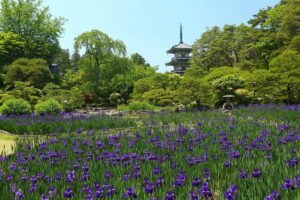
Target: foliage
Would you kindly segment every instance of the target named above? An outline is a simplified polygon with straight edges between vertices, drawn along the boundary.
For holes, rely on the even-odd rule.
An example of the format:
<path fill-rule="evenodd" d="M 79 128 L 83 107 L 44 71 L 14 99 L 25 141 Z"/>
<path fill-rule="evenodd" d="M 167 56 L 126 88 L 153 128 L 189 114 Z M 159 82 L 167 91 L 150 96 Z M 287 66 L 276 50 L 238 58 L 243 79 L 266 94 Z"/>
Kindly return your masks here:
<path fill-rule="evenodd" d="M 42 0 L 1 0 L 0 21 L 0 32 L 12 32 L 20 36 L 24 45 L 23 51 L 20 57 L 33 58 L 41 58 L 50 61 L 55 55 L 59 50 L 59 42 L 58 40 L 63 31 L 64 18 L 53 18 L 49 12 L 49 7 L 42 7 Z"/>
<path fill-rule="evenodd" d="M 213 89 L 212 85 L 203 79 L 196 79 L 188 77 L 185 77 L 178 91 L 178 95 L 179 103 L 187 107 L 195 107 L 199 108 L 204 107 L 213 107 L 216 101 L 216 96 Z"/>
<path fill-rule="evenodd" d="M 285 97 L 282 99 L 288 103 L 296 103 L 300 101 L 300 55 L 297 51 L 287 50 L 278 56 L 279 57 L 274 58 L 270 64 L 270 72 L 277 76 L 278 83 L 277 87 L 281 90 L 279 95 L 283 95 Z"/>
<path fill-rule="evenodd" d="M 117 105 L 121 103 L 122 102 L 121 95 L 119 93 L 115 92 L 116 93 L 111 93 L 109 97 L 110 103 L 112 105 Z"/>
<path fill-rule="evenodd" d="M 181 200 L 188 199 L 192 194 L 194 199 L 272 199 L 273 193 L 281 199 L 297 200 L 300 195 L 299 186 L 299 151 L 298 128 L 299 106 L 276 106 L 272 105 L 260 106 L 255 105 L 249 108 L 244 107 L 233 111 L 233 116 L 229 116 L 216 110 L 210 111 L 187 113 L 170 113 L 148 114 L 149 119 L 144 121 L 145 126 L 126 129 L 125 127 L 135 125 L 135 120 L 126 118 L 112 118 L 105 116 L 99 116 L 91 118 L 70 116 L 52 116 L 13 118 L 4 118 L 0 121 L 0 125 L 21 124 L 15 128 L 24 128 L 24 132 L 31 133 L 27 128 L 43 127 L 42 131 L 51 135 L 27 141 L 17 143 L 14 155 L 1 157 L 1 171 L 3 175 L 2 187 L 0 195 L 3 199 L 13 199 L 21 194 L 24 199 L 39 199 L 49 197 L 56 199 L 70 198 L 75 199 L 85 199 L 96 196 L 106 199 L 125 199 L 128 195 L 130 199 L 177 199 Z M 106 129 L 113 127 L 119 127 L 123 128 L 121 133 L 114 134 Z M 77 134 L 59 134 L 67 129 Z M 61 128 L 60 130 L 53 129 L 54 124 Z M 107 128 L 102 131 L 95 131 L 103 128 Z"/>
<path fill-rule="evenodd" d="M 131 55 L 131 59 L 134 64 L 147 67 L 151 67 L 150 66 L 147 62 L 146 64 L 146 60 L 140 55 L 141 54 L 135 53 Z"/>
<path fill-rule="evenodd" d="M 243 81 L 237 77 L 233 75 L 226 75 L 228 76 L 224 76 L 218 79 L 213 82 L 213 87 L 214 85 L 215 89 L 221 91 L 221 93 L 225 95 L 226 94 L 232 94 L 233 91 L 242 87 Z"/>
<path fill-rule="evenodd" d="M 299 36 L 300 34 L 300 10 L 299 6 L 300 4 L 300 0 L 283 0 L 283 6 L 282 13 L 283 11 L 282 20 L 282 25 L 281 30 L 284 35 L 288 41 L 290 41 L 295 37 Z"/>
<path fill-rule="evenodd" d="M 98 30 L 94 30 L 87 32 L 83 33 L 76 38 L 75 39 L 74 48 L 77 50 L 84 50 L 84 61 L 82 67 L 85 71 L 87 75 L 93 86 L 95 96 L 98 93 L 98 88 L 100 85 L 100 73 L 101 71 L 100 66 L 104 64 L 108 64 L 114 56 L 124 56 L 126 53 L 126 48 L 122 41 L 114 40 L 104 33 Z"/>
<path fill-rule="evenodd" d="M 71 111 L 77 108 L 81 108 L 83 106 L 84 102 L 83 95 L 80 89 L 76 87 L 74 87 L 69 90 L 60 89 L 56 89 L 50 90 L 46 93 L 45 97 L 46 99 L 51 98 L 57 101 L 62 105 L 63 109 L 67 111 Z"/>
<path fill-rule="evenodd" d="M 7 95 L 7 97 L 12 96 L 17 98 L 21 98 L 27 101 L 32 105 L 33 105 L 41 98 L 42 94 L 41 90 L 34 87 L 28 82 L 21 82 L 17 81 L 11 86 L 10 90 L 5 91 L 4 95 Z"/>
<path fill-rule="evenodd" d="M 26 101 L 22 99 L 8 99 L 8 100 L 4 102 L 2 106 L 0 108 L 0 114 L 3 115 L 3 114 L 8 115 L 16 115 L 31 114 L 32 111 L 31 108 L 30 104 Z"/>
<path fill-rule="evenodd" d="M 0 63 L 0 71 L 3 66 L 11 63 L 15 60 L 20 57 L 22 57 L 22 53 L 24 50 L 24 43 L 19 35 L 16 34 L 11 32 L 0 32 L 0 58 L 1 56 Z"/>
<path fill-rule="evenodd" d="M 52 114 L 57 114 L 63 111 L 63 108 L 59 102 L 53 99 L 48 99 L 48 100 L 40 102 L 36 104 L 34 110 L 35 114 L 39 115 Z"/>
<path fill-rule="evenodd" d="M 5 67 L 5 83 L 8 84 L 12 84 L 17 81 L 22 82 L 28 82 L 35 87 L 40 89 L 44 87 L 44 85 L 45 85 L 53 79 L 53 75 L 50 71 L 46 61 L 41 59 L 34 59 L 20 58 L 15 61 L 11 64 Z"/>
<path fill-rule="evenodd" d="M 46 135 L 56 133 L 61 133 L 58 135 L 67 135 L 71 133 L 81 133 L 85 130 L 95 130 L 93 132 L 97 130 L 103 130 L 113 128 L 123 128 L 132 127 L 135 125 L 135 121 L 133 119 L 127 118 L 112 117 L 105 115 L 89 115 L 77 113 L 64 113 L 52 115 L 51 114 L 39 115 L 32 114 L 28 115 L 22 115 L 21 117 L 13 116 L 1 116 L 0 124 L 0 128 L 11 133 L 22 135 L 30 134 L 31 135 Z"/>
<path fill-rule="evenodd" d="M 30 102 L 33 107 L 38 101 L 54 98 L 68 111 L 93 103 L 105 106 L 113 106 L 135 102 L 143 102 L 166 108 L 171 106 L 196 108 L 220 106 L 224 103 L 223 94 L 235 94 L 235 104 L 264 103 L 287 103 L 292 104 L 300 102 L 299 64 L 300 42 L 299 24 L 300 0 L 283 0 L 274 6 L 261 9 L 245 24 L 230 25 L 226 23 L 223 27 L 213 26 L 206 31 L 193 43 L 192 56 L 188 68 L 183 76 L 170 73 L 161 73 L 157 72 L 158 67 L 150 66 L 138 52 L 126 57 L 126 48 L 122 41 L 113 39 L 108 35 L 99 30 L 93 30 L 80 34 L 74 41 L 74 51 L 71 56 L 68 50 L 59 47 L 58 37 L 62 34 L 64 19 L 60 18 L 53 18 L 49 12 L 49 7 L 42 7 L 42 0 L 1 0 L 0 21 L 0 85 L 1 89 L 0 98 L 0 104 L 11 98 L 21 98 Z M 59 73 L 51 73 L 49 69 L 50 64 L 58 64 Z"/>
<path fill-rule="evenodd" d="M 72 68 L 72 62 L 71 64 L 70 54 L 68 49 L 59 49 L 59 51 L 55 56 L 53 59 L 53 62 L 58 65 L 59 71 L 62 74 L 64 74 L 66 71 L 67 70 Z"/>
<path fill-rule="evenodd" d="M 131 111 L 136 111 L 140 110 L 149 111 L 153 111 L 158 109 L 159 108 L 155 106 L 145 102 L 130 102 L 128 106 L 124 105 L 120 105 L 118 106 L 118 110 Z"/>

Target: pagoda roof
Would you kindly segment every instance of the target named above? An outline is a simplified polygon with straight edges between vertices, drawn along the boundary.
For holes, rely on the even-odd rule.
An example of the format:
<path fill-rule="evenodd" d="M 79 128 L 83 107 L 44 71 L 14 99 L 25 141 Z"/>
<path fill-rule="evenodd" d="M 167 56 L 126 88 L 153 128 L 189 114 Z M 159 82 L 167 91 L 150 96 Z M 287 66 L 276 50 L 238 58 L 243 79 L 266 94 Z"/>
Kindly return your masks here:
<path fill-rule="evenodd" d="M 180 43 L 179 44 L 174 46 L 166 52 L 169 53 L 177 53 L 175 52 L 183 50 L 190 51 L 192 50 L 192 46 L 186 44 L 182 42 Z"/>

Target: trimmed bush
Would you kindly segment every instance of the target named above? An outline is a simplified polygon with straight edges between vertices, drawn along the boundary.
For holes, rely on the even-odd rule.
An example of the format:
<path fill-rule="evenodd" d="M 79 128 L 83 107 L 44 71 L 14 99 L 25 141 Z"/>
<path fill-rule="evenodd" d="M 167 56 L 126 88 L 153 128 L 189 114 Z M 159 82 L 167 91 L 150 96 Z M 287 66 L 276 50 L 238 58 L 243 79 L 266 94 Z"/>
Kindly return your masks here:
<path fill-rule="evenodd" d="M 31 114 L 32 111 L 29 102 L 26 101 L 22 99 L 8 99 L 8 100 L 4 102 L 4 103 L 0 108 L 0 114 L 13 115 Z"/>
<path fill-rule="evenodd" d="M 121 110 L 127 110 L 131 111 L 142 110 L 152 110 L 150 111 L 156 110 L 159 108 L 155 106 L 145 102 L 133 102 L 131 103 L 127 106 L 123 105 L 118 106 L 118 109 Z"/>
<path fill-rule="evenodd" d="M 52 114 L 57 114 L 63 111 L 63 108 L 61 104 L 57 101 L 53 99 L 50 99 L 43 102 L 41 102 L 35 105 L 35 112 L 37 115 Z"/>

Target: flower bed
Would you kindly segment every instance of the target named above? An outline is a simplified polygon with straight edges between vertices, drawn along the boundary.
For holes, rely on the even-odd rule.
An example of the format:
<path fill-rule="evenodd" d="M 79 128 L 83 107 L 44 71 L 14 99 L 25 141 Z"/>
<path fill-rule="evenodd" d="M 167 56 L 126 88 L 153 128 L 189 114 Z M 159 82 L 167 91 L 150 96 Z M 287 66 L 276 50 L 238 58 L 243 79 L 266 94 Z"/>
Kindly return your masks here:
<path fill-rule="evenodd" d="M 245 110 L 238 110 L 231 116 L 214 114 L 212 118 L 205 114 L 197 114 L 193 125 L 178 125 L 175 129 L 164 125 L 159 128 L 142 127 L 132 131 L 128 134 L 123 132 L 112 136 L 101 137 L 92 131 L 80 132 L 76 135 L 62 138 L 57 135 L 35 146 L 21 143 L 17 144 L 15 154 L 7 157 L 0 157 L 0 196 L 4 199 L 133 199 L 251 199 L 284 199 L 300 199 L 300 173 L 299 160 L 300 156 L 299 145 L 300 136 L 299 125 L 299 112 L 281 109 L 265 108 L 242 108 Z M 182 113 L 183 120 L 187 113 Z"/>

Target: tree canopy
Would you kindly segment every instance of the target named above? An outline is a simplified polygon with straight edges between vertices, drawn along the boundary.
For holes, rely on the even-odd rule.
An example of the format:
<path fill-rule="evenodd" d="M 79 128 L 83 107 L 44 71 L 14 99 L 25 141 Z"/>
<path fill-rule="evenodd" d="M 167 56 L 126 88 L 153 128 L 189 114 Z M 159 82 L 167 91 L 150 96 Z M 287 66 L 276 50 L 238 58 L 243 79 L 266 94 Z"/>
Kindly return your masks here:
<path fill-rule="evenodd" d="M 43 7 L 43 0 L 1 0 L 0 21 L 0 32 L 11 32 L 19 36 L 23 44 L 22 55 L 19 57 L 34 58 L 41 58 L 50 61 L 59 50 L 59 43 L 58 39 L 63 32 L 63 25 L 65 20 L 62 18 L 53 18 L 49 11 L 49 7 Z"/>

